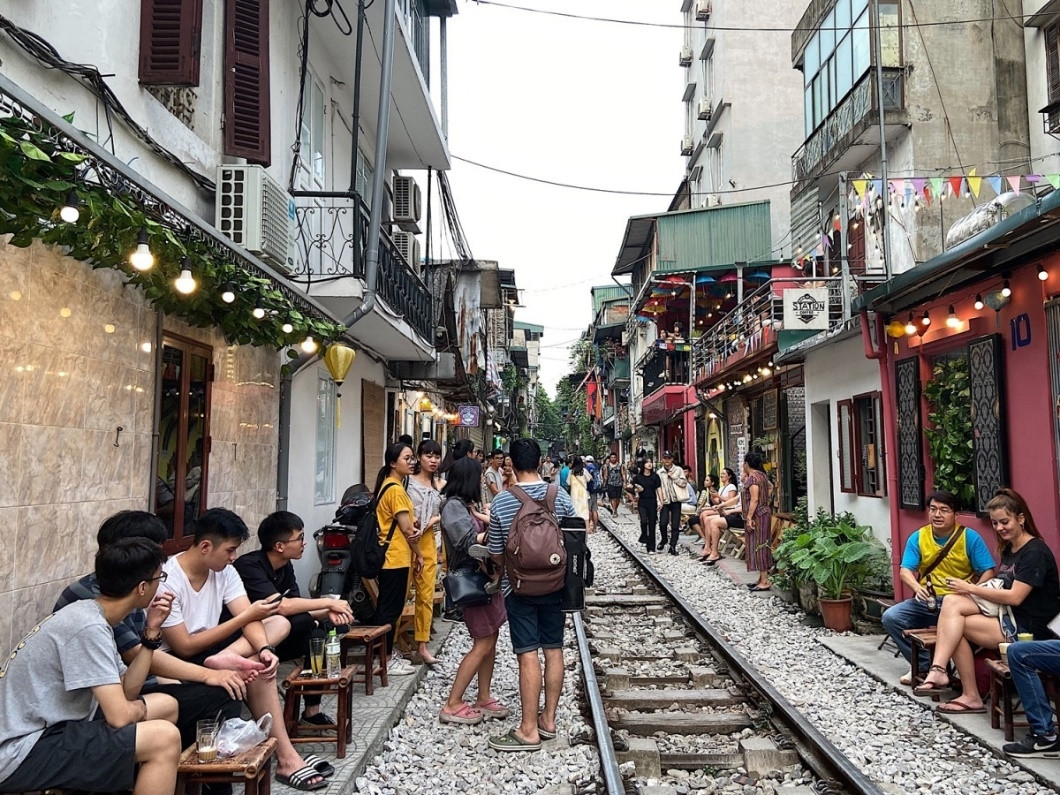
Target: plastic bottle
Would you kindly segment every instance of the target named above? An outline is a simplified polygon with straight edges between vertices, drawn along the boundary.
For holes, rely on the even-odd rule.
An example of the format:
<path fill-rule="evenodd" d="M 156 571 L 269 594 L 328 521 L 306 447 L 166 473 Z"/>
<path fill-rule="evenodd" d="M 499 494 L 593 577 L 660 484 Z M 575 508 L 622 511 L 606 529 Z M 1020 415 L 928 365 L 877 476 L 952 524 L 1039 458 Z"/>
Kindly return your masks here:
<path fill-rule="evenodd" d="M 326 675 L 328 679 L 335 679 L 339 678 L 341 671 L 341 649 L 340 642 L 335 629 L 331 629 L 328 635 L 325 646 L 325 665 Z"/>

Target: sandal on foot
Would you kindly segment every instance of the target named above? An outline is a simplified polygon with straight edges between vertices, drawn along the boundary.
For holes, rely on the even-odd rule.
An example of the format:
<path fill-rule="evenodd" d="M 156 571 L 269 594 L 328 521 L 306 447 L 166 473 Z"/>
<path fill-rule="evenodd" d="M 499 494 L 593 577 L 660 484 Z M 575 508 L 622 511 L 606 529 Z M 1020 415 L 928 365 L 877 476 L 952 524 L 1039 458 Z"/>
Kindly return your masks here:
<path fill-rule="evenodd" d="M 974 707 L 955 699 L 942 704 L 936 710 L 941 713 L 953 715 L 960 714 L 979 714 L 986 713 L 987 710 L 985 705 Z"/>
<path fill-rule="evenodd" d="M 463 703 L 459 709 L 451 713 L 445 712 L 444 709 L 439 712 L 439 722 L 446 723 L 465 725 L 475 725 L 482 722 L 484 717 L 482 711 L 476 709 L 465 703 Z"/>
<path fill-rule="evenodd" d="M 326 778 L 332 776 L 335 772 L 334 766 L 327 760 L 315 754 L 311 754 L 303 758 L 305 765 L 313 768 L 322 776 Z"/>
<path fill-rule="evenodd" d="M 947 681 L 944 683 L 937 683 L 926 681 L 914 688 L 914 694 L 918 696 L 932 696 L 952 689 L 948 673 L 943 666 L 933 665 L 929 669 L 929 676 L 932 671 L 939 672 L 946 676 Z"/>
<path fill-rule="evenodd" d="M 541 713 L 539 713 L 537 722 L 539 735 L 542 739 L 547 740 L 555 739 L 557 735 L 557 730 L 550 730 L 543 728 L 540 722 Z"/>
<path fill-rule="evenodd" d="M 494 719 L 502 719 L 507 717 L 510 713 L 510 709 L 494 698 L 487 702 L 482 703 L 476 702 L 473 708 L 483 713 L 484 717 Z"/>
<path fill-rule="evenodd" d="M 289 776 L 278 773 L 276 775 L 276 780 L 285 785 L 301 791 L 313 791 L 325 788 L 327 783 L 321 773 L 314 768 L 307 765 L 294 772 Z M 308 783 L 313 779 L 318 779 L 317 783 Z"/>
<path fill-rule="evenodd" d="M 522 739 L 517 735 L 515 729 L 511 729 L 508 733 L 502 735 L 489 738 L 488 745 L 495 750 L 506 752 L 522 752 L 537 751 L 541 749 L 541 742 L 532 743 Z"/>

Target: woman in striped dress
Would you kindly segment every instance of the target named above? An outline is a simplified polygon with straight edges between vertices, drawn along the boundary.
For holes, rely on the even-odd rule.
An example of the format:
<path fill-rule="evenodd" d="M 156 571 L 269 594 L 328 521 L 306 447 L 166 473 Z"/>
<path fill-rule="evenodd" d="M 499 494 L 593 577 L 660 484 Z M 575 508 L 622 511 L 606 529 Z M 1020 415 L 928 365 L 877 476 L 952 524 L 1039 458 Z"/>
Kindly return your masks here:
<path fill-rule="evenodd" d="M 745 455 L 742 468 L 744 479 L 741 495 L 746 537 L 746 562 L 748 571 L 758 571 L 758 581 L 748 586 L 751 591 L 764 591 L 770 589 L 769 572 L 774 566 L 772 551 L 770 498 L 771 494 L 771 484 L 763 469 L 763 456 L 756 452 L 750 452 Z"/>

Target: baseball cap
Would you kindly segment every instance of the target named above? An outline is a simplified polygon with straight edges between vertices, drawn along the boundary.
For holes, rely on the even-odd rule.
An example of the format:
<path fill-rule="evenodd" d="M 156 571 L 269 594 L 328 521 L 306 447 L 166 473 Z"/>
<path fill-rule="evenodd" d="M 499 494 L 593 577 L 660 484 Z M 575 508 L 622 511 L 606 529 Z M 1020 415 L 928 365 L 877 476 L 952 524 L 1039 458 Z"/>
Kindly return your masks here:
<path fill-rule="evenodd" d="M 594 460 L 593 456 L 589 455 L 585 456 L 584 461 L 589 462 L 594 462 Z"/>
<path fill-rule="evenodd" d="M 675 457 L 673 451 L 669 450 L 665 450 L 662 454 L 662 458 L 671 458 L 671 459 Z"/>

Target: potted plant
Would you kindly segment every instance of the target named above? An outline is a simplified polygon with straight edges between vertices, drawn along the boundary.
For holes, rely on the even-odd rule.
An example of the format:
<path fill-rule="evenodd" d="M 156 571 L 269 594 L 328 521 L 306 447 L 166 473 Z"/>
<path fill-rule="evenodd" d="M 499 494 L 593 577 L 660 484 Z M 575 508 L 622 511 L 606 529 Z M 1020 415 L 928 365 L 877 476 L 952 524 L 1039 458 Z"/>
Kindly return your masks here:
<path fill-rule="evenodd" d="M 855 517 L 848 512 L 832 515 L 820 508 L 803 533 L 785 542 L 791 546 L 783 552 L 797 572 L 817 584 L 821 611 L 826 627 L 839 631 L 846 631 L 852 628 L 851 616 L 853 598 L 849 590 L 865 579 L 873 559 L 878 557 L 879 545 L 873 543 L 871 528 L 857 524 Z"/>

